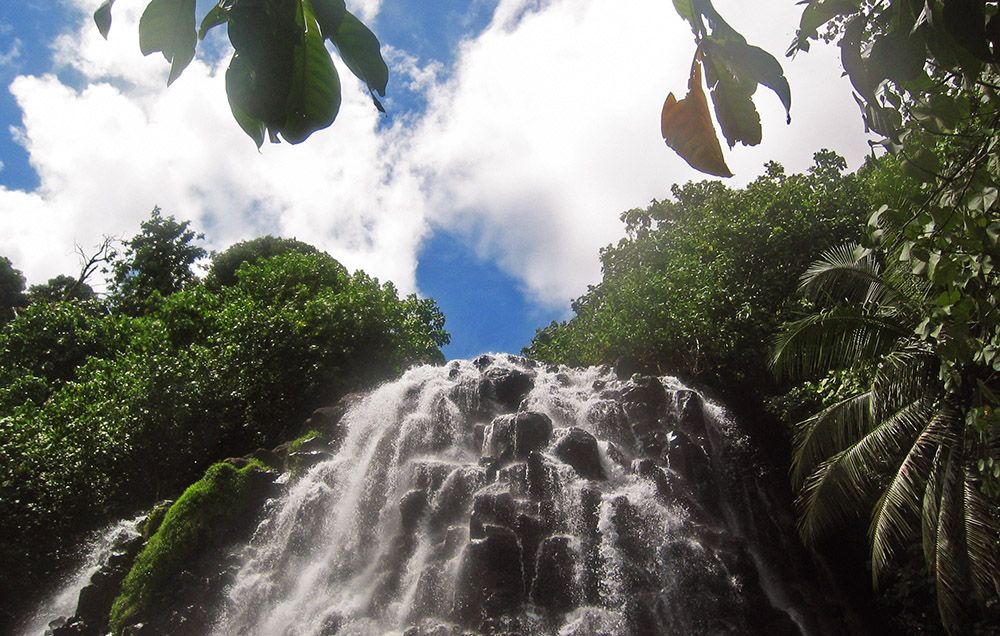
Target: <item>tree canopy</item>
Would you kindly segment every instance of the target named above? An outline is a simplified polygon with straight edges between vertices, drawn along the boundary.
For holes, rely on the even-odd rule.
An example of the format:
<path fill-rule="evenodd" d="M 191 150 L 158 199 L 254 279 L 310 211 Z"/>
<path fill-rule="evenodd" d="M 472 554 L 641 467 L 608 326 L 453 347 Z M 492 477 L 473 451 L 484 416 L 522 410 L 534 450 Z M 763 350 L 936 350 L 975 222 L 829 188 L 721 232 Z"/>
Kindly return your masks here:
<path fill-rule="evenodd" d="M 767 173 L 743 189 L 732 189 L 712 180 L 673 187 L 673 198 L 622 214 L 627 238 L 602 250 L 603 280 L 573 303 L 574 318 L 539 331 L 525 353 L 545 360 L 577 365 L 608 363 L 622 356 L 634 359 L 642 368 L 680 374 L 726 386 L 735 383 L 766 384 L 769 341 L 790 309 L 789 297 L 795 290 L 800 272 L 825 250 L 848 238 L 859 238 L 867 215 L 885 181 L 891 179 L 890 166 L 874 166 L 856 175 L 844 175 L 845 161 L 831 152 L 820 152 L 808 174 L 787 175 L 779 165 L 770 163 Z"/>
<path fill-rule="evenodd" d="M 13 319 L 17 310 L 27 304 L 27 298 L 24 293 L 26 279 L 20 270 L 15 269 L 9 258 L 0 256 L 0 324 Z"/>
<path fill-rule="evenodd" d="M 444 361 L 439 348 L 449 341 L 443 316 L 433 300 L 400 295 L 394 287 L 360 272 L 351 273 L 328 254 L 302 243 L 270 238 L 257 245 L 282 246 L 274 256 L 259 252 L 237 266 L 233 283 L 212 289 L 192 275 L 191 260 L 202 253 L 189 223 L 156 212 L 144 224 L 113 268 L 121 276 L 108 299 L 47 299 L 31 304 L 0 329 L 0 560 L 0 596 L 11 602 L 40 583 L 49 568 L 71 553 L 81 533 L 180 491 L 215 460 L 278 444 L 300 432 L 295 429 L 313 409 L 347 392 L 387 378 L 416 363 Z"/>

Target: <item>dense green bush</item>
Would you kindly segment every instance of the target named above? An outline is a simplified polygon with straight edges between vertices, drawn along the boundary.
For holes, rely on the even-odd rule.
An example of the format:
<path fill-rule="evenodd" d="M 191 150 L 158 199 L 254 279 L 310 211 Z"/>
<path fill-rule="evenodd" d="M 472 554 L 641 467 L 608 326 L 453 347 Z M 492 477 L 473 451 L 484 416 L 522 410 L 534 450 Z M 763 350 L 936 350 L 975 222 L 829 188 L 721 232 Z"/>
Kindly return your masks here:
<path fill-rule="evenodd" d="M 0 330 L 0 556 L 6 565 L 0 572 L 0 595 L 13 598 L 39 581 L 71 546 L 78 533 L 178 492 L 214 461 L 292 438 L 310 410 L 346 392 L 389 377 L 416 362 L 443 361 L 439 348 L 448 341 L 443 318 L 434 301 L 400 296 L 394 288 L 360 272 L 351 274 L 326 253 L 290 251 L 274 257 L 248 260 L 238 268 L 235 283 L 215 291 L 175 269 L 170 280 L 187 280 L 173 291 L 150 288 L 140 302 L 61 302 L 34 303 Z M 144 267 L 151 272 L 163 269 L 146 260 Z"/>
<path fill-rule="evenodd" d="M 525 353 L 544 360 L 570 364 L 610 363 L 625 355 L 643 367 L 672 372 L 719 384 L 768 382 L 769 342 L 789 308 L 788 302 L 805 267 L 825 249 L 861 234 L 874 197 L 891 167 L 873 164 L 854 174 L 843 174 L 845 161 L 831 152 L 820 152 L 808 174 L 787 175 L 779 165 L 770 163 L 766 174 L 742 189 L 732 189 L 715 180 L 673 187 L 673 200 L 656 202 L 646 209 L 623 213 L 627 237 L 602 251 L 603 280 L 573 303 L 574 318 L 539 331 Z"/>

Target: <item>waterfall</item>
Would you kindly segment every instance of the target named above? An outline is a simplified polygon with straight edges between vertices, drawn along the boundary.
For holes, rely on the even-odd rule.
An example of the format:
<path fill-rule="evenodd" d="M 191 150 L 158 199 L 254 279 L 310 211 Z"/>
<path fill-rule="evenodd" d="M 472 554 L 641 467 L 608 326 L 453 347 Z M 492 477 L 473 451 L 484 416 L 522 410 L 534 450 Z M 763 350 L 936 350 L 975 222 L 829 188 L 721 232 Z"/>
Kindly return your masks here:
<path fill-rule="evenodd" d="M 134 556 L 134 551 L 141 536 L 140 527 L 146 516 L 141 515 L 134 518 L 118 521 L 94 533 L 85 541 L 81 551 L 83 558 L 76 568 L 65 577 L 25 622 L 20 633 L 24 636 L 37 636 L 54 627 L 61 626 L 65 621 L 65 617 L 73 615 L 81 603 L 81 593 L 95 577 L 106 577 L 118 562 Z"/>
<path fill-rule="evenodd" d="M 747 439 L 723 408 L 671 377 L 619 379 L 610 368 L 573 369 L 541 365 L 514 356 L 494 355 L 437 366 L 418 367 L 353 402 L 339 421 L 337 446 L 280 474 L 276 494 L 265 503 L 250 537 L 218 557 L 206 571 L 224 571 L 211 595 L 201 599 L 203 620 L 186 617 L 184 607 L 166 607 L 135 633 L 152 633 L 266 636 L 524 634 L 835 634 L 845 626 L 825 619 L 824 599 L 802 577 L 802 555 L 789 550 L 790 526 L 754 504 L 761 466 L 729 466 L 735 458 L 751 462 Z"/>

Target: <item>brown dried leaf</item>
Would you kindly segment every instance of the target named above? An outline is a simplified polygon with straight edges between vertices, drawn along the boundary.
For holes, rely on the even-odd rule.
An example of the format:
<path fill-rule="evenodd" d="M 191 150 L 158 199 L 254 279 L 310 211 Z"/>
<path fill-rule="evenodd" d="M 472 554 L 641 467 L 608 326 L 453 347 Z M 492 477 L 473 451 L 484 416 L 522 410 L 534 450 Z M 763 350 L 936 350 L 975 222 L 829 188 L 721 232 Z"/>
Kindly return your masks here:
<path fill-rule="evenodd" d="M 700 172 L 721 177 L 729 177 L 733 176 L 724 159 L 720 143 L 714 130 L 706 97 L 702 85 L 702 73 L 700 56 L 696 53 L 689 80 L 688 94 L 678 102 L 672 93 L 667 96 L 661 115 L 661 133 L 667 145 L 676 151 L 687 163 Z"/>

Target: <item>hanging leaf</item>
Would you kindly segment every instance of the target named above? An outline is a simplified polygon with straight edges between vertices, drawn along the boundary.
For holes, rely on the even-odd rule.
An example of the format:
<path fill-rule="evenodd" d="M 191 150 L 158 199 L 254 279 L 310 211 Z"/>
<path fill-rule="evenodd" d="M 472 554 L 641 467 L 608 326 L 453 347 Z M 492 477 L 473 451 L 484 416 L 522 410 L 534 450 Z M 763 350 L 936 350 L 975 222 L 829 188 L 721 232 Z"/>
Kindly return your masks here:
<path fill-rule="evenodd" d="M 258 149 L 264 144 L 266 125 L 262 120 L 250 114 L 254 97 L 254 86 L 252 68 L 248 61 L 237 53 L 231 60 L 225 76 L 227 96 L 234 119 L 245 133 L 253 139 Z"/>
<path fill-rule="evenodd" d="M 760 117 L 751 98 L 758 85 L 756 81 L 738 72 L 735 65 L 725 54 L 725 49 L 717 45 L 712 40 L 708 39 L 703 42 L 704 52 L 703 59 L 707 83 L 712 92 L 712 98 L 718 122 L 730 148 L 734 147 L 737 142 L 750 146 L 758 145 L 762 139 L 762 130 Z"/>
<path fill-rule="evenodd" d="M 982 61 L 991 62 L 996 60 L 989 47 L 986 26 L 985 3 L 981 0 L 943 0 L 943 25 L 956 42 Z"/>
<path fill-rule="evenodd" d="M 661 133 L 667 145 L 677 152 L 690 166 L 701 172 L 721 177 L 731 177 L 732 173 L 726 164 L 711 119 L 705 94 L 702 87 L 702 74 L 699 51 L 693 60 L 687 95 L 678 102 L 671 92 L 666 99 L 661 114 Z"/>
<path fill-rule="evenodd" d="M 860 0 L 805 0 L 799 4 L 808 4 L 803 11 L 796 39 L 787 51 L 787 55 L 792 56 L 796 51 L 809 51 L 809 40 L 818 38 L 818 29 L 835 17 L 856 12 L 860 5 Z"/>
<path fill-rule="evenodd" d="M 245 84 L 245 90 L 237 99 L 240 108 L 252 118 L 262 121 L 272 133 L 277 132 L 287 121 L 289 97 L 293 81 L 295 54 L 295 47 L 301 43 L 302 37 L 296 18 L 300 0 L 242 0 L 230 10 L 228 29 L 229 38 L 241 60 L 237 67 L 241 72 L 240 84 Z"/>
<path fill-rule="evenodd" d="M 294 62 L 291 88 L 288 99 L 287 118 L 280 131 L 283 138 L 293 144 L 301 143 L 316 131 L 330 126 L 337 116 L 341 102 L 340 82 L 332 60 L 324 45 L 324 39 L 309 0 L 301 0 L 297 19 L 303 31 L 303 37 L 294 49 Z"/>
<path fill-rule="evenodd" d="M 870 74 L 878 74 L 879 79 L 888 79 L 898 84 L 902 84 L 918 77 L 923 73 L 927 55 L 926 47 L 919 31 L 915 32 L 908 28 L 899 28 L 887 34 L 873 45 L 867 67 Z"/>
<path fill-rule="evenodd" d="M 152 0 L 140 18 L 139 29 L 139 42 L 142 53 L 147 56 L 155 52 L 161 52 L 167 61 L 172 63 L 167 84 L 172 84 L 194 58 L 197 41 L 197 29 L 195 13 L 196 5 L 195 0 Z"/>
<path fill-rule="evenodd" d="M 115 0 L 105 0 L 94 13 L 94 20 L 101 35 L 107 40 L 112 22 L 112 15 L 111 11 L 114 4 Z"/>
<path fill-rule="evenodd" d="M 704 27 L 701 23 L 701 17 L 700 13 L 695 7 L 696 0 L 673 0 L 674 8 L 678 15 L 689 23 L 695 35 L 699 35 L 704 31 Z"/>
<path fill-rule="evenodd" d="M 381 54 L 379 41 L 375 35 L 350 12 L 346 12 L 337 31 L 330 38 L 336 46 L 341 57 L 352 73 L 367 85 L 377 108 L 384 112 L 383 107 L 374 94 L 384 97 L 388 79 L 388 68 Z"/>
<path fill-rule="evenodd" d="M 235 0 L 222 0 L 217 4 L 204 16 L 198 32 L 198 40 L 204 40 L 209 30 L 226 23 L 229 19 L 229 13 Z"/>
<path fill-rule="evenodd" d="M 321 30 L 325 37 L 329 38 L 336 33 L 346 15 L 346 7 L 345 0 L 312 0 L 313 11 L 320 26 Z"/>

